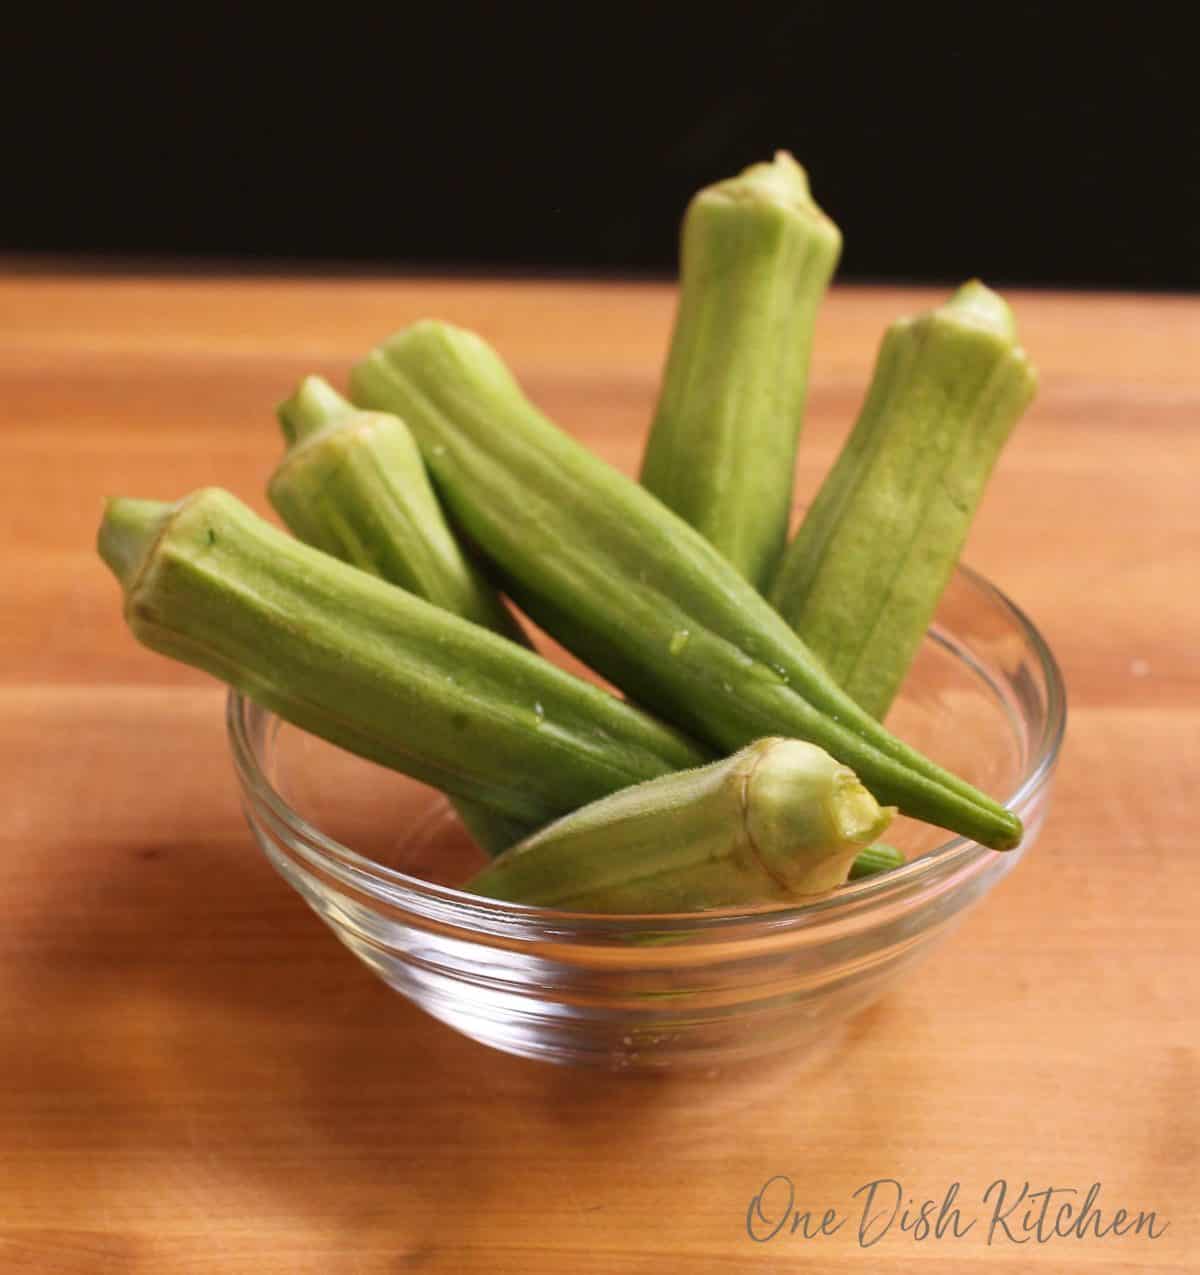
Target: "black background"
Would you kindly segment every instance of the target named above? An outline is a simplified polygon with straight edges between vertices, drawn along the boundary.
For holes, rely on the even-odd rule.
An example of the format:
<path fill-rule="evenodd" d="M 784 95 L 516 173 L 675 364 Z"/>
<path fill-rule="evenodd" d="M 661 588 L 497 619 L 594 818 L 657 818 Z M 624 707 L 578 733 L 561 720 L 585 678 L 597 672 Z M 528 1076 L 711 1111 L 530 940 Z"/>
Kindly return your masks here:
<path fill-rule="evenodd" d="M 679 218 L 691 191 L 786 146 L 808 167 L 816 197 L 845 232 L 842 279 L 955 281 L 976 274 L 994 283 L 1192 289 L 1200 282 L 1200 134 L 1185 6 L 1049 4 L 585 4 L 354 7 L 159 6 L 151 13 L 97 6 L 28 9 L 7 31 L 0 252 L 187 257 L 203 264 L 363 263 L 371 268 L 671 274 Z"/>

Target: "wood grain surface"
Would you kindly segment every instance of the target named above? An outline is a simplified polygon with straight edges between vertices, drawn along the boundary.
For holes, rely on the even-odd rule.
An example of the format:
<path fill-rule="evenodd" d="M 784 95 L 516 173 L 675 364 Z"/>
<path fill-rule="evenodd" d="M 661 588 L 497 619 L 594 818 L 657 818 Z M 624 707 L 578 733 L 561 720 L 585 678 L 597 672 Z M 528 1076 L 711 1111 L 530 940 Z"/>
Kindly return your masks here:
<path fill-rule="evenodd" d="M 966 554 L 1034 616 L 1064 665 L 1072 712 L 1053 813 L 1037 848 L 907 984 L 866 1013 L 822 1055 L 676 1080 L 597 1075 L 518 1061 L 463 1040 L 389 991 L 342 949 L 268 866 L 244 828 L 222 731 L 222 692 L 205 677 L 140 649 L 121 626 L 117 587 L 92 552 L 104 495 L 175 497 L 203 483 L 223 484 L 264 512 L 263 482 L 281 451 L 271 407 L 308 370 L 340 378 L 356 355 L 395 327 L 432 313 L 477 329 L 495 342 L 548 413 L 625 470 L 635 468 L 669 331 L 674 296 L 668 287 L 534 282 L 53 275 L 14 265 L 0 279 L 0 835 L 4 849 L 0 909 L 0 1270 L 44 1272 L 570 1272 L 574 1275 L 759 1272 L 1196 1272 L 1200 1266 L 1200 898 L 1195 807 L 1200 766 L 1200 300 L 1021 293 L 1012 298 L 1043 389 L 1000 465 Z M 796 499 L 810 494 L 853 417 L 884 324 L 936 295 L 923 291 L 839 290 L 822 313 Z M 1101 1212 L 1153 1210 L 1157 1232 L 1019 1243 L 991 1223 L 983 1192 L 999 1178 L 1014 1191 L 1102 1186 Z M 855 1231 L 863 1184 L 896 1178 L 908 1200 L 941 1199 L 955 1181 L 967 1236 L 918 1239 L 897 1224 L 866 1248 Z M 849 1219 L 834 1236 L 753 1242 L 745 1227 L 749 1201 L 776 1174 L 792 1179 L 798 1207 Z"/>

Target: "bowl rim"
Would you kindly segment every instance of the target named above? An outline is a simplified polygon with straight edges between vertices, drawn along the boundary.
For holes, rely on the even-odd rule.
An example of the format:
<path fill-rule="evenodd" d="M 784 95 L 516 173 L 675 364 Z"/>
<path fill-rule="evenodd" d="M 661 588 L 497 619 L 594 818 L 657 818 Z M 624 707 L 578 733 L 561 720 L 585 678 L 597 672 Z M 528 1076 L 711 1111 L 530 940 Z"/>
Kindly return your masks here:
<path fill-rule="evenodd" d="M 286 828 L 302 856 L 385 902 L 407 908 L 419 900 L 447 918 L 472 923 L 489 920 L 511 934 L 513 925 L 543 938 L 546 932 L 599 936 L 633 930 L 666 932 L 686 929 L 691 935 L 751 924 L 772 927 L 829 921 L 831 915 L 851 912 L 895 893 L 918 890 L 981 861 L 1022 854 L 1024 841 L 1012 851 L 996 852 L 957 834 L 900 867 L 869 876 L 803 902 L 769 903 L 750 908 L 723 908 L 689 912 L 607 914 L 569 911 L 492 899 L 416 877 L 362 855 L 323 832 L 292 807 L 265 776 L 247 728 L 248 713 L 255 710 L 277 716 L 231 687 L 226 700 L 226 724 L 236 770 L 244 789 Z M 1011 619 L 1039 664 L 1045 688 L 1045 711 L 1040 736 L 1033 741 L 1028 764 L 1017 788 L 1002 804 L 1019 815 L 1032 804 L 1054 773 L 1065 732 L 1067 709 L 1065 682 L 1055 655 L 1029 616 L 999 588 L 973 568 L 959 562 L 954 571 Z"/>

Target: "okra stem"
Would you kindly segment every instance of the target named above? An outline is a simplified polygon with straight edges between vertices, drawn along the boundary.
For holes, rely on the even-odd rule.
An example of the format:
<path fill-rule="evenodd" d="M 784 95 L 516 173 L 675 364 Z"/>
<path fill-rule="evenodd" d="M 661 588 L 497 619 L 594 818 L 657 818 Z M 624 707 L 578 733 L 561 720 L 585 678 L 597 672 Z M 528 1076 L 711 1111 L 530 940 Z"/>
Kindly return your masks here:
<path fill-rule="evenodd" d="M 646 491 L 564 434 L 530 404 L 499 357 L 477 335 L 429 320 L 395 335 L 352 370 L 351 393 L 356 402 L 400 413 L 412 429 L 452 516 L 502 571 L 505 592 L 553 635 L 553 614 L 567 614 L 574 631 L 587 634 L 586 658 L 636 699 L 728 752 L 769 734 L 811 740 L 852 768 L 880 801 L 1001 850 L 1020 842 L 1021 823 L 1013 813 L 895 739 L 842 692 L 774 609 L 708 541 Z"/>
<path fill-rule="evenodd" d="M 790 154 L 780 151 L 771 163 L 756 164 L 737 176 L 701 190 L 690 202 L 682 227 L 680 299 L 656 413 L 643 460 L 641 483 L 712 542 L 758 588 L 766 586 L 786 541 L 791 507 L 796 447 L 803 418 L 815 318 L 840 254 L 841 233 L 812 200 L 806 173 Z"/>
<path fill-rule="evenodd" d="M 298 538 L 418 595 L 444 609 L 528 645 L 524 634 L 493 588 L 461 550 L 444 517 L 416 445 L 404 424 L 394 416 L 359 411 L 320 376 L 307 376 L 276 412 L 291 446 L 267 486 L 273 506 Z M 473 838 L 491 855 L 514 844 L 535 829 L 463 798 L 450 799 Z"/>
<path fill-rule="evenodd" d="M 938 309 L 893 324 L 883 339 L 872 382 L 857 423 L 785 555 L 770 592 L 771 600 L 851 697 L 872 716 L 883 719 L 901 685 L 961 551 L 989 475 L 1008 435 L 1033 396 L 1037 380 L 1024 351 L 1017 347 L 1012 313 L 1000 296 L 973 280 Z"/>
<path fill-rule="evenodd" d="M 309 375 L 302 380 L 294 393 L 277 407 L 277 417 L 288 445 L 292 447 L 356 410 L 353 404 L 340 395 L 323 377 Z"/>
<path fill-rule="evenodd" d="M 108 501 L 98 546 L 102 558 L 124 587 L 131 586 L 146 561 L 155 541 L 172 508 L 162 502 L 128 498 Z"/>

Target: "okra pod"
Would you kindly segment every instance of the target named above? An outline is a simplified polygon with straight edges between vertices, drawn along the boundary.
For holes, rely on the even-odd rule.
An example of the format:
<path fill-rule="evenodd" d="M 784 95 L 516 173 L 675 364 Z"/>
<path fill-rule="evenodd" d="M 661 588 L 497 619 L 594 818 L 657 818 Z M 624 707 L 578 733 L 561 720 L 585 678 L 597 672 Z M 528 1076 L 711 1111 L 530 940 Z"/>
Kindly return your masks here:
<path fill-rule="evenodd" d="M 448 611 L 523 643 L 524 635 L 494 589 L 466 557 L 447 524 L 413 437 L 402 421 L 393 415 L 359 411 L 320 377 L 309 376 L 277 410 L 289 448 L 267 485 L 271 503 L 295 535 L 305 542 L 407 590 Z M 535 829 L 461 797 L 451 801 L 473 838 L 491 855 L 516 843 Z"/>
<path fill-rule="evenodd" d="M 410 426 L 450 513 L 503 573 L 502 587 L 529 616 L 570 647 L 573 633 L 585 635 L 585 658 L 640 702 L 727 753 L 771 734 L 810 740 L 853 769 L 880 802 L 1002 850 L 1020 842 L 1021 823 L 1013 813 L 895 739 L 846 695 L 772 607 L 706 539 L 644 489 L 573 441 L 528 402 L 502 360 L 477 335 L 429 320 L 393 336 L 352 370 L 352 397 L 362 405 L 398 413 Z M 568 616 L 571 633 L 555 633 L 554 616 Z"/>
<path fill-rule="evenodd" d="M 806 173 L 790 154 L 780 151 L 772 162 L 753 165 L 737 176 L 700 190 L 689 203 L 682 229 L 680 293 L 671 344 L 641 472 L 643 485 L 709 539 L 757 588 L 766 587 L 786 542 L 791 508 L 796 447 L 804 411 L 815 317 L 841 252 L 841 232 L 812 199 Z"/>
<path fill-rule="evenodd" d="M 99 551 L 124 588 L 126 619 L 135 636 L 150 648 L 213 673 L 295 725 L 371 760 L 487 806 L 520 823 L 536 827 L 624 786 L 709 761 L 709 754 L 678 732 L 517 644 L 291 538 L 220 489 L 203 489 L 175 504 L 127 499 L 110 500 L 99 535 Z"/>
<path fill-rule="evenodd" d="M 567 815 L 503 854 L 468 883 L 466 889 L 489 897 L 568 910 L 613 913 L 662 913 L 787 901 L 828 891 L 844 881 L 859 851 L 888 825 L 893 812 L 880 807 L 854 774 L 817 746 L 796 740 L 767 738 L 750 745 L 724 760 L 636 785 Z"/>
<path fill-rule="evenodd" d="M 776 606 L 847 693 L 874 718 L 885 717 L 923 637 L 962 548 L 988 477 L 1007 438 L 1036 391 L 1036 375 L 1024 351 L 1017 345 L 1013 316 L 1002 298 L 974 280 L 937 309 L 893 324 L 883 339 L 871 385 L 856 425 L 787 551 L 769 594 Z"/>

